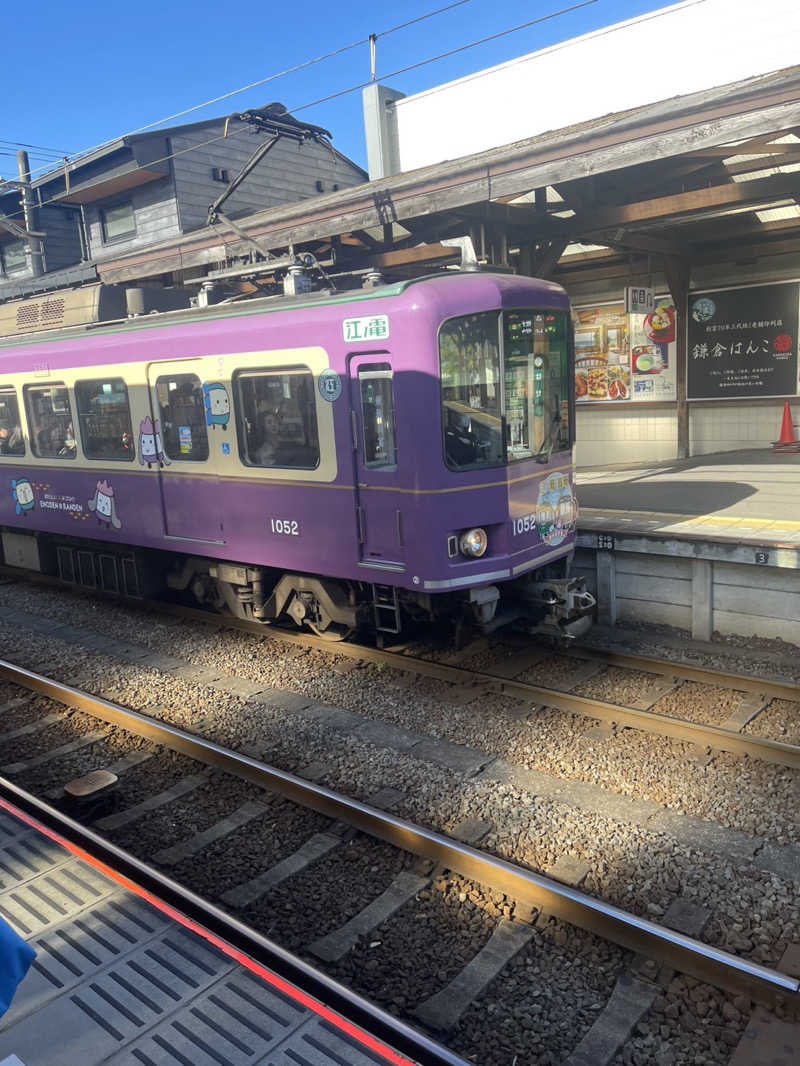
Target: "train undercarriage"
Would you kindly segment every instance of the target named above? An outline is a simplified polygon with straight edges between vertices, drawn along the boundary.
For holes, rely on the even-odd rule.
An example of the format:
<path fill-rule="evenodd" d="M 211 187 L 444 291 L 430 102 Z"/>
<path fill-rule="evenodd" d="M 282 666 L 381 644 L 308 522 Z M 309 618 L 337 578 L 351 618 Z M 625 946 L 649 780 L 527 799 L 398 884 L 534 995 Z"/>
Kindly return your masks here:
<path fill-rule="evenodd" d="M 570 575 L 568 557 L 515 581 L 438 594 L 399 589 L 394 586 L 321 577 L 317 575 L 283 572 L 266 567 L 224 562 L 199 556 L 179 556 L 154 550 L 103 544 L 93 541 L 6 530 L 2 534 L 4 563 L 56 577 L 68 585 L 132 598 L 181 599 L 215 611 L 266 624 L 291 622 L 333 642 L 348 638 L 357 632 L 371 632 L 380 640 L 397 636 L 411 625 L 453 625 L 458 638 L 466 629 L 486 633 L 510 624 L 521 625 L 530 632 L 568 641 L 589 629 L 595 601 L 581 579 Z"/>

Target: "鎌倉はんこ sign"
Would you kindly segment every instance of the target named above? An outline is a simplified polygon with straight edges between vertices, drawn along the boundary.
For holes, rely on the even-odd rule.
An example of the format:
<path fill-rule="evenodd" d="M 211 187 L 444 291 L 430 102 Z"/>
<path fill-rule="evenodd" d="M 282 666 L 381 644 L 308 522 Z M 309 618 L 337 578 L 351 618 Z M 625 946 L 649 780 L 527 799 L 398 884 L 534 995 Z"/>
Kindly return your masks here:
<path fill-rule="evenodd" d="M 794 396 L 798 390 L 798 320 L 800 313 L 800 283 L 792 282 L 689 295 L 688 336 L 688 397 L 692 399 L 713 398 Z"/>

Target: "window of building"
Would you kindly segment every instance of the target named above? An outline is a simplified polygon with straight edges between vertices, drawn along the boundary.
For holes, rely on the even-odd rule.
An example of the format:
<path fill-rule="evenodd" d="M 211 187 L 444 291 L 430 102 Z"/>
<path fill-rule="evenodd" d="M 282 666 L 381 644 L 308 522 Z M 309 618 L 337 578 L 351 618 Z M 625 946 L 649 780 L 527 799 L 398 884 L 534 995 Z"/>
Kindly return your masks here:
<path fill-rule="evenodd" d="M 186 461 L 204 461 L 208 459 L 209 453 L 204 392 L 199 378 L 193 374 L 185 373 L 161 376 L 156 380 L 156 393 L 160 416 L 163 445 L 166 454 L 171 460 Z"/>
<path fill-rule="evenodd" d="M 6 274 L 10 274 L 27 269 L 26 243 L 20 240 L 6 243 L 0 246 L 0 258 L 2 262 L 3 269 Z"/>
<path fill-rule="evenodd" d="M 105 459 L 131 461 L 136 458 L 127 388 L 121 377 L 77 382 L 75 393 L 81 440 L 84 454 L 89 459 Z"/>
<path fill-rule="evenodd" d="M 101 217 L 104 242 L 109 242 L 122 239 L 135 234 L 136 228 L 134 211 L 132 203 L 128 202 L 101 209 Z"/>
<path fill-rule="evenodd" d="M 25 445 L 21 427 L 18 402 L 15 389 L 10 387 L 2 387 L 0 391 L 0 456 L 20 456 L 25 454 Z"/>
<path fill-rule="evenodd" d="M 389 363 L 361 366 L 358 371 L 364 438 L 365 465 L 369 468 L 397 469 L 397 460 L 392 370 Z"/>
<path fill-rule="evenodd" d="M 61 383 L 43 385 L 25 385 L 23 391 L 29 426 L 33 454 L 39 457 L 66 459 L 73 459 L 76 454 L 76 445 L 68 389 Z"/>
<path fill-rule="evenodd" d="M 312 469 L 319 464 L 319 445 L 313 376 L 307 368 L 296 367 L 278 370 L 241 371 L 233 376 L 241 457 L 246 464 L 261 467 Z"/>

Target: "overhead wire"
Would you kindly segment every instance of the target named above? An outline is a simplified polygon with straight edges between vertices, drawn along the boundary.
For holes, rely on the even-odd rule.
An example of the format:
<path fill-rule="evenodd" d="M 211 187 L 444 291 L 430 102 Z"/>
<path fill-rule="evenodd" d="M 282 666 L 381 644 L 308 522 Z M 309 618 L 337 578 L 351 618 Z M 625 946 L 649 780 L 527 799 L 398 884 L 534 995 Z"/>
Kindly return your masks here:
<path fill-rule="evenodd" d="M 115 140 L 145 132 L 235 96 L 339 56 L 369 43 L 371 38 L 367 36 L 321 55 L 291 66 L 261 79 L 165 117 L 105 141 L 74 154 L 72 158 L 77 159 L 99 149 Z M 384 37 L 458 7 L 473 2 L 473 0 L 451 0 L 453 1 L 374 35 L 375 38 Z M 47 167 L 39 167 L 31 173 L 37 173 Z"/>
<path fill-rule="evenodd" d="M 567 7 L 469 43 L 406 66 L 382 75 L 383 79 L 396 77 L 435 62 L 463 52 L 478 46 L 504 37 L 532 26 L 595 4 L 599 0 L 582 0 Z M 309 103 L 290 108 L 291 113 L 302 111 L 362 89 L 373 83 L 369 80 L 339 91 Z"/>
<path fill-rule="evenodd" d="M 396 77 L 402 74 L 486 43 L 597 3 L 599 0 L 581 0 L 577 3 L 499 32 L 428 58 L 382 76 L 384 78 Z M 293 114 L 360 90 L 374 82 L 370 79 L 306 104 L 293 107 L 288 110 Z M 172 159 L 225 139 L 227 134 L 223 134 L 148 162 L 149 167 Z M 37 209 L 55 201 L 59 197 L 52 197 L 36 204 Z M 10 219 L 25 217 L 21 208 L 18 212 L 4 216 Z M 458 0 L 459 4 L 470 0 Z"/>
<path fill-rule="evenodd" d="M 70 154 L 61 150 L 43 146 L 30 144 L 22 142 L 0 138 L 0 146 L 8 146 L 21 149 L 28 149 L 33 150 L 39 154 L 51 154 L 60 159 Z"/>

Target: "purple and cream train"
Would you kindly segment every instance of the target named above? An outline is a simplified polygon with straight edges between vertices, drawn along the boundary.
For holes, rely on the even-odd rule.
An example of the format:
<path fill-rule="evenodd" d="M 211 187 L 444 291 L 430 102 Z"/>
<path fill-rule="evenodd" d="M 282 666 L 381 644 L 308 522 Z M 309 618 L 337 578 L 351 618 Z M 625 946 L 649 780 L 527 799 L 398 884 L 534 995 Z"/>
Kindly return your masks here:
<path fill-rule="evenodd" d="M 513 618 L 569 636 L 587 627 L 594 600 L 569 572 L 577 513 L 572 484 L 573 402 L 570 311 L 567 296 L 559 286 L 523 277 L 454 272 L 336 296 L 276 297 L 32 336 L 0 343 L 0 523 L 5 561 L 90 587 L 136 594 L 177 590 L 204 604 L 266 622 L 289 618 L 335 639 L 361 627 L 396 634 L 407 618 L 464 619 L 486 630 Z"/>

